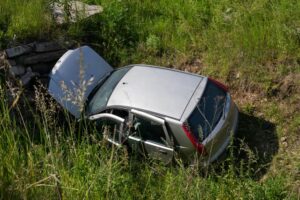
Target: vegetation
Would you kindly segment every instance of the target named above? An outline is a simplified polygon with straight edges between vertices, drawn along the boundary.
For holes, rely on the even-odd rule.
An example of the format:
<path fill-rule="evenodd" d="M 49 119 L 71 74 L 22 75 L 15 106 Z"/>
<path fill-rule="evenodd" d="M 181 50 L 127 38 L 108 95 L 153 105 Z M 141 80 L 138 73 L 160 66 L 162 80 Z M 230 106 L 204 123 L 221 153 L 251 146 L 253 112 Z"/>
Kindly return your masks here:
<path fill-rule="evenodd" d="M 49 10 L 49 0 L 0 0 L 0 49 L 25 41 L 65 38 L 76 40 L 78 44 L 88 43 L 115 67 L 133 63 L 144 63 L 181 69 L 215 77 L 229 85 L 231 92 L 241 111 L 240 123 L 236 142 L 232 144 L 225 161 L 214 164 L 207 169 L 185 166 L 178 161 L 177 166 L 163 166 L 156 162 L 144 161 L 128 156 L 125 151 L 108 147 L 97 133 L 98 131 L 85 122 L 77 123 L 67 114 L 60 115 L 56 104 L 46 99 L 42 91 L 38 91 L 34 108 L 26 101 L 12 109 L 9 104 L 7 94 L 9 89 L 3 80 L 1 85 L 0 98 L 0 199 L 107 199 L 234 199 L 300 199 L 300 81 L 300 2 L 295 0 L 249 0 L 245 1 L 177 0 L 140 1 L 136 0 L 86 0 L 87 3 L 100 4 L 105 9 L 102 13 L 72 24 L 55 25 Z"/>

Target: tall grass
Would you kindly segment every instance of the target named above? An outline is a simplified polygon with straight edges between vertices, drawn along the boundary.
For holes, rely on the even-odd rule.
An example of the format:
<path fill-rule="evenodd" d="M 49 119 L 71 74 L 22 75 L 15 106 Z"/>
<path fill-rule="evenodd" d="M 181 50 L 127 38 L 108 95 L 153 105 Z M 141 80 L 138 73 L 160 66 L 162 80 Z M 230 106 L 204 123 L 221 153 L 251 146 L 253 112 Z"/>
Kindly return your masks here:
<path fill-rule="evenodd" d="M 297 71 L 300 41 L 299 23 L 300 17 L 300 1 L 286 0 L 258 1 L 254 0 L 240 2 L 229 0 L 218 2 L 207 0 L 190 0 L 186 1 L 176 0 L 170 2 L 166 0 L 160 0 L 155 2 L 148 0 L 143 1 L 135 0 L 131 1 L 127 0 L 85 0 L 86 3 L 100 4 L 104 9 L 103 13 L 71 25 L 62 27 L 62 32 L 66 33 L 66 29 L 70 36 L 81 42 L 87 42 L 94 45 L 112 65 L 122 65 L 132 63 L 147 63 L 179 67 L 200 57 L 204 66 L 198 66 L 203 73 L 211 74 L 222 77 L 227 77 L 235 72 L 240 72 L 241 76 L 249 77 L 258 82 L 268 81 L 269 73 L 274 73 L 274 69 L 286 64 L 290 65 L 289 72 Z M 29 0 L 15 1 L 1 0 L 0 7 L 0 35 L 3 41 L 7 38 L 27 39 L 32 38 L 42 38 L 46 35 L 57 38 L 57 34 L 50 34 L 56 31 L 50 14 L 49 1 L 39 0 Z M 277 74 L 282 76 L 282 70 L 278 70 Z M 255 71 L 259 68 L 259 76 Z"/>
<path fill-rule="evenodd" d="M 10 41 L 14 40 L 17 41 L 32 39 L 39 39 L 47 37 L 51 31 L 52 25 L 52 18 L 50 14 L 49 5 L 49 1 L 41 0 L 0 0 L 0 48 L 2 47 Z"/>
<path fill-rule="evenodd" d="M 198 168 L 184 166 L 180 164 L 173 166 L 164 166 L 159 163 L 147 161 L 142 162 L 133 156 L 128 157 L 125 150 L 107 146 L 106 142 L 102 140 L 96 127 L 84 123 L 80 124 L 67 115 L 62 115 L 65 119 L 63 124 L 59 118 L 56 106 L 46 99 L 43 93 L 37 93 L 36 109 L 26 106 L 26 111 L 19 106 L 14 110 L 9 111 L 9 105 L 4 101 L 6 92 L 1 88 L 0 127 L 0 199 L 281 199 L 285 197 L 292 197 L 290 193 L 286 193 L 287 178 L 283 176 L 271 176 L 265 181 L 260 183 L 252 179 L 251 173 L 241 173 L 229 159 L 227 167 L 220 168 L 216 171 L 212 169 L 210 173 L 201 173 Z"/>
<path fill-rule="evenodd" d="M 273 64 L 276 68 L 278 63 L 284 63 L 292 65 L 291 70 L 296 70 L 299 53 L 299 36 L 300 5 L 299 1 L 286 0 L 272 1 L 257 1 L 253 0 L 240 2 L 228 0 L 220 2 L 205 0 L 196 1 L 192 0 L 186 1 L 176 0 L 171 2 L 164 0 L 154 2 L 147 0 L 142 2 L 138 0 L 130 1 L 118 1 L 93 0 L 85 2 L 98 3 L 104 7 L 104 12 L 90 21 L 94 25 L 82 26 L 85 34 L 93 33 L 91 39 L 99 45 L 103 55 L 113 63 L 116 59 L 122 64 L 130 63 L 149 62 L 167 66 L 171 65 L 178 66 L 194 58 L 201 57 L 205 65 L 209 67 L 204 72 L 226 77 L 233 71 L 239 71 L 256 81 L 265 80 L 271 70 L 264 65 Z M 258 67 L 261 74 L 258 78 L 255 71 Z M 110 57 L 111 51 L 116 52 L 113 58 Z"/>

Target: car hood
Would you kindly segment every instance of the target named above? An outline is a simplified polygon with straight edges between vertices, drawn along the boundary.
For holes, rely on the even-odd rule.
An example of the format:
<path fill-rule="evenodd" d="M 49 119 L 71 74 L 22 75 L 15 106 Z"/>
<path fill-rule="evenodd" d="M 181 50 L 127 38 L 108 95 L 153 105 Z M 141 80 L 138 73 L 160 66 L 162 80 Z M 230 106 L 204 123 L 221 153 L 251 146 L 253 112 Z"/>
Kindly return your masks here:
<path fill-rule="evenodd" d="M 48 90 L 52 97 L 57 101 L 67 110 L 73 115 L 77 118 L 79 118 L 81 114 L 82 109 L 86 100 L 88 96 L 98 83 L 112 72 L 113 68 L 102 58 L 94 51 L 88 46 L 84 46 L 74 50 L 70 50 L 65 53 L 58 61 L 55 65 L 51 72 L 50 76 L 50 80 Z"/>

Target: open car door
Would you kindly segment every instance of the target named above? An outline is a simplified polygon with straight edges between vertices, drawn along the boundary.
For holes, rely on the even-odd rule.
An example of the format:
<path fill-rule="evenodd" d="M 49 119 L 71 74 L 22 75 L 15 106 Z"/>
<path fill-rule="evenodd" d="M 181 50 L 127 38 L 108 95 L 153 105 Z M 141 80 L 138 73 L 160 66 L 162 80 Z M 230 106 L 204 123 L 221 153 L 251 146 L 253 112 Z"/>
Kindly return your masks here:
<path fill-rule="evenodd" d="M 166 163 L 170 163 L 173 159 L 174 153 L 173 143 L 170 138 L 163 119 L 159 118 L 143 112 L 132 109 L 131 112 L 134 115 L 133 120 L 133 125 L 136 133 L 128 138 L 128 142 L 133 144 L 140 143 L 143 148 L 144 152 L 151 158 L 160 160 Z"/>
<path fill-rule="evenodd" d="M 124 138 L 123 129 L 124 121 L 126 121 L 122 118 L 118 116 L 112 114 L 106 113 L 100 113 L 102 114 L 97 114 L 89 117 L 90 120 L 96 121 L 97 125 L 97 126 L 101 126 L 101 133 L 103 130 L 104 138 L 113 144 L 117 146 L 121 146 Z"/>

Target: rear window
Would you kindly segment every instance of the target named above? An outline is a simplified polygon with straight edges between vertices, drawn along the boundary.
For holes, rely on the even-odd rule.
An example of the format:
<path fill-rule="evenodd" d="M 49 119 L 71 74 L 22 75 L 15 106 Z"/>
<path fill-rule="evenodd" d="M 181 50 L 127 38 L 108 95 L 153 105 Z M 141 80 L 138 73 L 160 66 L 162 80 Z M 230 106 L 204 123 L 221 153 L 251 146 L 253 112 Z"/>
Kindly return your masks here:
<path fill-rule="evenodd" d="M 190 130 L 195 137 L 198 141 L 202 141 L 210 134 L 217 124 L 222 116 L 225 104 L 226 98 L 226 92 L 217 86 L 212 82 L 208 81 L 206 88 L 201 98 L 196 107 L 188 119 L 188 123 Z"/>

